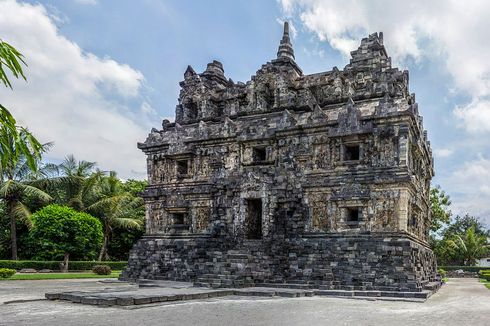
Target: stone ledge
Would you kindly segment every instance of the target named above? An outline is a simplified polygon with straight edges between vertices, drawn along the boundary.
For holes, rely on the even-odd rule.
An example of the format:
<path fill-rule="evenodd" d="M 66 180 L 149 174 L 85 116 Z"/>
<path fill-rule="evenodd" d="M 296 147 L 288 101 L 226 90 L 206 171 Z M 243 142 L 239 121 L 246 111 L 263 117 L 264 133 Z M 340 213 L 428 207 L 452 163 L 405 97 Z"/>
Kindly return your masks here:
<path fill-rule="evenodd" d="M 124 291 L 116 291 L 113 289 L 109 289 L 97 292 L 93 291 L 89 292 L 77 291 L 50 293 L 45 294 L 46 299 L 51 300 L 62 300 L 89 305 L 106 306 L 122 306 L 145 305 L 154 303 L 173 302 L 195 300 L 202 300 L 233 295 L 246 297 L 250 296 L 271 298 L 275 297 L 286 298 L 294 298 L 318 296 L 324 296 L 361 299 L 374 300 L 402 300 L 407 301 L 422 302 L 428 299 L 434 293 L 429 290 L 424 290 L 420 292 L 383 291 L 335 290 L 306 289 L 269 287 L 251 287 L 236 289 L 216 289 L 192 287 L 190 283 L 184 288 L 180 281 L 176 287 L 171 287 L 169 283 L 166 287 L 144 288 L 133 289 Z"/>

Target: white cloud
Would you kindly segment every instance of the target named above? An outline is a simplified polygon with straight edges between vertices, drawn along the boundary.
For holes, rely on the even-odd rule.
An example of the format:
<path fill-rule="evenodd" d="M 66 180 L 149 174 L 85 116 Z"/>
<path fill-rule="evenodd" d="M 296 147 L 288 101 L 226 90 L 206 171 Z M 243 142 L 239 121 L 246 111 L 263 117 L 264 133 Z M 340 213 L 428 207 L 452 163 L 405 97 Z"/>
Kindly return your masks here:
<path fill-rule="evenodd" d="M 150 127 L 148 116 L 155 115 L 148 103 L 136 104 L 134 112 L 126 102 L 142 102 L 140 92 L 144 78 L 141 73 L 127 65 L 119 63 L 107 57 L 101 58 L 93 54 L 84 52 L 78 45 L 60 34 L 55 24 L 43 6 L 21 3 L 11 0 L 0 1 L 0 34 L 3 39 L 16 47 L 25 55 L 28 66 L 25 70 L 28 82 L 18 81 L 14 82 L 14 91 L 0 89 L 2 103 L 11 109 L 20 124 L 28 126 L 43 142 L 54 141 L 56 146 L 47 154 L 47 159 L 58 160 L 71 153 L 80 159 L 98 162 L 99 166 L 105 170 L 114 169 L 123 177 L 144 177 L 145 167 L 145 157 L 136 147 L 136 142 L 144 140 Z"/>
<path fill-rule="evenodd" d="M 402 2 L 389 0 L 374 0 L 370 1 L 350 0 L 339 1 L 335 0 L 279 0 L 286 15 L 297 16 L 305 26 L 322 40 L 327 40 L 333 48 L 337 49 L 347 56 L 357 47 L 360 39 L 373 32 L 383 31 L 388 51 L 399 66 L 408 57 L 418 60 L 437 57 L 443 60 L 458 92 L 472 98 L 471 106 L 465 114 L 455 112 L 469 130 L 472 126 L 467 124 L 472 121 L 473 114 L 486 121 L 490 118 L 487 104 L 490 97 L 490 69 L 488 33 L 490 29 L 490 2 L 483 0 L 464 1 L 454 0 L 415 0 Z M 486 122 L 474 129 L 480 131 L 490 131 Z M 470 110 L 477 106 L 487 108 L 481 113 Z"/>
<path fill-rule="evenodd" d="M 436 148 L 435 150 L 434 148 L 434 153 L 435 157 L 440 158 L 445 158 L 451 156 L 454 152 L 454 150 L 450 148 Z"/>
<path fill-rule="evenodd" d="M 454 111 L 455 116 L 461 120 L 466 130 L 472 133 L 490 132 L 490 100 L 480 99 L 476 99 L 464 106 L 455 107 L 457 108 Z"/>
<path fill-rule="evenodd" d="M 474 161 L 466 161 L 459 169 L 455 171 L 444 181 L 453 190 L 453 209 L 455 213 L 463 214 L 467 212 L 481 217 L 486 224 L 490 227 L 490 189 L 489 185 L 490 175 L 490 159 L 481 156 Z"/>

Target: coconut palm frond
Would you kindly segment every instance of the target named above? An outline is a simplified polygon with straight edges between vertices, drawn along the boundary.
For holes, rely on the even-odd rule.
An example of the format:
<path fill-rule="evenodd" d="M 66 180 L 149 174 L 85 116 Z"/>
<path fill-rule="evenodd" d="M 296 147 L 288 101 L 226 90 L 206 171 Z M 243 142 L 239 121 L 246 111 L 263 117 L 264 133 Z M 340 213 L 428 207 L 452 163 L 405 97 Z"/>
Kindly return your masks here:
<path fill-rule="evenodd" d="M 77 173 L 77 175 L 82 176 L 86 176 L 96 167 L 96 163 L 82 160 L 78 162 Z"/>
<path fill-rule="evenodd" d="M 81 188 L 80 197 L 84 200 L 86 200 L 100 182 L 101 178 L 102 180 L 103 174 L 99 171 L 95 171 L 97 172 L 92 173 L 89 177 L 85 179 Z"/>
<path fill-rule="evenodd" d="M 18 162 L 16 167 L 15 167 L 13 179 L 18 180 L 25 180 L 29 178 L 29 176 L 33 174 L 33 171 L 27 163 L 25 159 L 21 157 Z"/>
<path fill-rule="evenodd" d="M 7 197 L 12 194 L 18 189 L 19 185 L 17 181 L 13 180 L 7 180 L 1 184 L 0 189 L 0 197 L 6 198 Z"/>
<path fill-rule="evenodd" d="M 40 170 L 43 176 L 46 178 L 56 177 L 59 176 L 60 172 L 59 167 L 57 164 L 51 163 L 45 163 Z"/>
<path fill-rule="evenodd" d="M 42 190 L 33 186 L 26 184 L 20 184 L 20 188 L 21 186 L 25 195 L 32 196 L 41 200 L 45 202 L 50 202 L 53 198 L 48 194 Z"/>
<path fill-rule="evenodd" d="M 96 162 L 81 161 L 77 161 L 73 154 L 71 154 L 66 156 L 64 161 L 59 165 L 59 167 L 62 173 L 67 176 L 74 176 L 85 177 L 89 176 L 92 171 L 96 165 Z"/>
<path fill-rule="evenodd" d="M 106 197 L 99 200 L 86 208 L 87 211 L 110 210 L 110 209 L 114 210 L 121 202 L 128 199 L 128 194 L 124 193 L 122 194 L 109 197 Z"/>
<path fill-rule="evenodd" d="M 30 218 L 32 214 L 28 207 L 23 204 L 22 202 L 18 201 L 13 205 L 12 212 L 12 213 L 15 217 L 16 218 L 24 223 L 29 227 L 33 226 L 32 225 L 32 222 Z"/>
<path fill-rule="evenodd" d="M 116 228 L 117 227 L 125 229 L 141 229 L 141 228 L 143 224 L 141 220 L 139 220 L 131 218 L 117 218 L 113 219 L 112 224 Z"/>
<path fill-rule="evenodd" d="M 467 252 L 467 247 L 465 242 L 461 236 L 460 235 L 456 235 L 455 241 L 457 246 L 461 251 L 466 252 Z"/>

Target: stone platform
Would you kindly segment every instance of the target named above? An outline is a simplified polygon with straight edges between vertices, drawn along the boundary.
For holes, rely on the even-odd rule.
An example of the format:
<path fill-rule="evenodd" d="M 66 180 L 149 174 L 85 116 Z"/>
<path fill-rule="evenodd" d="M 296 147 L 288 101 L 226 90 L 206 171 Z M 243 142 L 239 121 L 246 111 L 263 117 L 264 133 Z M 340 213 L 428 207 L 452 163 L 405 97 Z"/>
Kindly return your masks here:
<path fill-rule="evenodd" d="M 108 288 L 101 291 L 73 291 L 46 293 L 45 297 L 49 300 L 62 300 L 89 305 L 106 306 L 129 306 L 159 303 L 172 303 L 181 301 L 198 300 L 230 296 L 251 296 L 271 298 L 275 297 L 296 298 L 301 297 L 324 296 L 376 300 L 398 300 L 420 302 L 427 300 L 435 291 L 431 290 L 424 290 L 420 292 L 378 291 L 372 291 L 324 290 L 312 288 L 299 288 L 293 284 L 289 287 L 286 283 L 279 287 L 252 287 L 236 289 L 195 287 L 192 283 L 167 281 L 159 281 L 151 282 L 147 281 L 138 286 L 119 288 Z"/>

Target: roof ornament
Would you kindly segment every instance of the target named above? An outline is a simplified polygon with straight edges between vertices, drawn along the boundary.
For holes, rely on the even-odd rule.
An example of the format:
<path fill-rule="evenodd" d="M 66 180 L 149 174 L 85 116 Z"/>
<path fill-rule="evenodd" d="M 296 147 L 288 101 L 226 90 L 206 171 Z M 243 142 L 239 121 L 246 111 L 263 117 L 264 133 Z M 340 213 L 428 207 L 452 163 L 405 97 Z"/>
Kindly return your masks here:
<path fill-rule="evenodd" d="M 292 60 L 295 60 L 294 51 L 292 45 L 290 41 L 289 32 L 289 26 L 288 22 L 284 22 L 284 30 L 282 39 L 281 39 L 277 54 L 277 59 L 284 58 L 288 58 Z"/>

